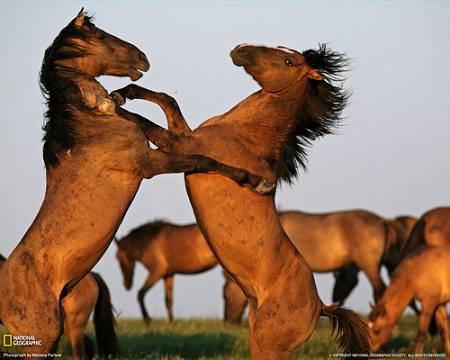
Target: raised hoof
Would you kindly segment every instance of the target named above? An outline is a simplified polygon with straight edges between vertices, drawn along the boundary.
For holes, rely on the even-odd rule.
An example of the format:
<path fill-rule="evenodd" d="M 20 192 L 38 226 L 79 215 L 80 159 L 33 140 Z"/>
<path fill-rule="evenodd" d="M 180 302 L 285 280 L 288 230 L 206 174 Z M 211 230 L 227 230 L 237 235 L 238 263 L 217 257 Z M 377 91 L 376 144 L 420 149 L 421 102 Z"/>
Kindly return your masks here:
<path fill-rule="evenodd" d="M 110 95 L 113 100 L 116 104 L 120 106 L 125 104 L 126 103 L 126 99 L 119 93 L 115 91 L 113 91 Z"/>
<path fill-rule="evenodd" d="M 272 193 L 276 188 L 276 183 L 273 182 L 267 179 L 264 179 L 260 181 L 254 189 L 255 192 L 261 195 L 266 195 Z"/>

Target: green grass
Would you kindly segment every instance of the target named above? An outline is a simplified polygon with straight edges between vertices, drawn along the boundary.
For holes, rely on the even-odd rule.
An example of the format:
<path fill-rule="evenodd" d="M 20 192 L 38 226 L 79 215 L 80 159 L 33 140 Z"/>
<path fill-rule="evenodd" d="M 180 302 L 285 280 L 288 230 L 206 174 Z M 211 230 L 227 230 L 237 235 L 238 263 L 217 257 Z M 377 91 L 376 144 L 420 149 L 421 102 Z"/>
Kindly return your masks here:
<path fill-rule="evenodd" d="M 154 320 L 147 326 L 139 319 L 120 319 L 117 326 L 121 351 L 120 359 L 152 359 L 175 360 L 188 359 L 217 360 L 221 359 L 233 360 L 250 358 L 247 342 L 247 325 L 243 323 L 239 326 L 226 325 L 220 319 L 200 319 L 178 320 L 173 323 L 163 320 Z M 321 319 L 318 326 L 309 340 L 295 351 L 292 359 L 306 359 L 311 360 L 329 358 L 329 354 L 337 352 L 336 342 L 331 336 L 331 329 L 327 319 Z M 387 352 L 412 353 L 417 329 L 417 316 L 407 316 L 401 320 L 393 338 L 389 344 Z M 432 338 L 428 336 L 424 352 L 431 353 L 443 353 L 443 348 L 439 336 Z M 63 353 L 63 358 L 70 358 L 70 347 L 64 338 L 59 345 L 59 352 Z M 91 323 L 87 330 L 88 336 L 94 340 L 95 334 Z"/>

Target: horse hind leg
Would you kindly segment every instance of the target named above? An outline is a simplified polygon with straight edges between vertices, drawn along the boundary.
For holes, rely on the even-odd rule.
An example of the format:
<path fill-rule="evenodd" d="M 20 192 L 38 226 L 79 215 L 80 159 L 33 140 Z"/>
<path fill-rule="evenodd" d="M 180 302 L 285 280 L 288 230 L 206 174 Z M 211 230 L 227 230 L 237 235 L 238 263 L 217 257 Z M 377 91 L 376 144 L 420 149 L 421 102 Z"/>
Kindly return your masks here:
<path fill-rule="evenodd" d="M 436 324 L 440 332 L 440 334 L 442 341 L 444 350 L 447 356 L 450 356 L 450 342 L 449 337 L 450 335 L 449 330 L 448 315 L 445 304 L 440 304 L 437 308 L 435 312 L 435 316 Z"/>
<path fill-rule="evenodd" d="M 171 276 L 166 276 L 164 277 L 165 297 L 165 303 L 169 318 L 169 322 L 173 322 L 174 318 L 173 313 L 173 275 L 169 275 Z"/>

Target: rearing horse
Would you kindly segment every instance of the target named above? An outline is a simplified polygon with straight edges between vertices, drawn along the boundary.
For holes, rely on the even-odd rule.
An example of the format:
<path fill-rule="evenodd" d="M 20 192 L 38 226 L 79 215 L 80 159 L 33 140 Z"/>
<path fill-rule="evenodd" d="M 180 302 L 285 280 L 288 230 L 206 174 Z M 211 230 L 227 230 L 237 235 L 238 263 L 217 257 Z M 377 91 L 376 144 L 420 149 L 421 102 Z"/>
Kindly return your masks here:
<path fill-rule="evenodd" d="M 198 223 L 211 248 L 226 271 L 237 281 L 249 300 L 250 349 L 254 359 L 288 359 L 294 349 L 309 338 L 321 315 L 330 317 L 333 327 L 338 327 L 340 347 L 347 353 L 367 353 L 369 349 L 367 328 L 361 318 L 351 311 L 335 306 L 325 306 L 318 296 L 312 273 L 306 262 L 289 240 L 278 219 L 273 196 L 261 196 L 238 186 L 228 179 L 218 174 L 187 174 L 186 179 L 187 190 Z M 156 144 L 162 149 L 180 154 L 191 154 L 194 150 L 227 164 L 245 168 L 272 181 L 284 180 L 290 183 L 297 173 L 298 164 L 304 165 L 305 157 L 304 147 L 319 136 L 329 133 L 336 124 L 346 103 L 347 95 L 340 86 L 334 84 L 346 63 L 344 57 L 321 46 L 319 50 L 309 50 L 302 53 L 282 47 L 275 48 L 245 44 L 237 46 L 231 53 L 234 64 L 241 67 L 257 81 L 262 88 L 224 114 L 211 118 L 180 141 L 168 141 L 161 136 Z M 116 98 L 141 98 L 159 103 L 168 118 L 169 128 L 181 134 L 189 134 L 190 130 L 174 100 L 163 95 L 132 85 L 115 92 Z M 150 125 L 148 131 L 156 131 Z"/>
<path fill-rule="evenodd" d="M 101 75 L 126 76 L 135 81 L 150 67 L 144 53 L 134 46 L 97 28 L 82 11 L 60 33 L 45 53 L 40 79 L 42 89 L 47 99 L 47 107 L 43 153 L 46 167 L 47 185 L 43 203 L 33 223 L 4 265 L 0 282 L 0 318 L 12 334 L 33 336 L 41 344 L 23 348 L 24 352 L 46 354 L 51 350 L 62 332 L 61 301 L 71 288 L 87 274 L 107 249 L 140 185 L 143 178 L 150 178 L 160 173 L 219 170 L 240 182 L 258 183 L 260 179 L 244 171 L 224 166 L 211 159 L 196 155 L 188 156 L 170 154 L 150 149 L 148 139 L 140 127 L 110 110 L 116 105 L 107 98 L 107 91 L 94 79 Z M 102 96 L 92 97 L 92 92 Z"/>

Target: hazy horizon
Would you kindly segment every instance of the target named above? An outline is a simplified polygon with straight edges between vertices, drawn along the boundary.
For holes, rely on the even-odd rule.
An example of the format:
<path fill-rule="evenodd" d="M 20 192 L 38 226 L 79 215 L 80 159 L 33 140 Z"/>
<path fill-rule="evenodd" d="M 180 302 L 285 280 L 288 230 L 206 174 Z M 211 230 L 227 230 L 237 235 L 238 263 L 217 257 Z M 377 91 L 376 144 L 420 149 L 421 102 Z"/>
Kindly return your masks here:
<path fill-rule="evenodd" d="M 345 86 L 354 92 L 345 113 L 346 119 L 335 135 L 329 135 L 315 142 L 309 152 L 307 173 L 302 172 L 293 186 L 282 185 L 275 199 L 279 208 L 319 212 L 364 208 L 386 217 L 408 214 L 418 216 L 431 208 L 450 203 L 450 169 L 448 157 L 450 153 L 450 66 L 450 2 L 416 2 L 260 1 L 233 2 L 171 1 L 132 2 L 74 1 L 59 2 L 3 1 L 0 5 L 0 37 L 2 46 L 0 94 L 3 102 L 0 112 L 2 178 L 0 182 L 2 201 L 0 207 L 0 253 L 6 256 L 11 252 L 30 226 L 41 204 L 45 189 L 45 172 L 42 156 L 42 132 L 44 101 L 38 86 L 38 76 L 44 52 L 62 28 L 74 18 L 82 6 L 95 17 L 95 24 L 106 31 L 134 44 L 147 54 L 152 68 L 137 83 L 150 89 L 167 92 L 176 98 L 190 125 L 194 127 L 210 117 L 224 112 L 258 88 L 256 83 L 230 60 L 228 52 L 238 44 L 246 42 L 285 46 L 299 50 L 317 47 L 317 43 L 328 43 L 331 48 L 352 57 L 352 65 Z M 176 223 L 189 223 L 195 220 L 185 191 L 182 174 L 160 176 L 144 181 L 118 232 L 121 237 L 135 227 L 156 218 L 164 218 Z M 204 316 L 222 317 L 221 272 L 217 268 L 204 274 L 193 276 L 175 276 L 174 305 L 175 317 Z M 136 295 L 147 275 L 142 266 L 138 266 L 132 291 L 125 291 L 113 244 L 93 270 L 100 272 L 110 287 L 113 304 L 122 316 L 140 316 Z M 359 284 L 345 305 L 353 309 L 367 313 L 372 295 L 365 276 L 360 273 Z M 145 298 L 151 316 L 166 316 L 161 282 Z M 135 101 L 125 106 L 165 126 L 163 114 L 153 105 Z M 328 274 L 315 277 L 322 301 L 330 304 L 333 278 Z M 110 91 L 130 83 L 129 79 L 103 77 L 98 80 Z"/>

